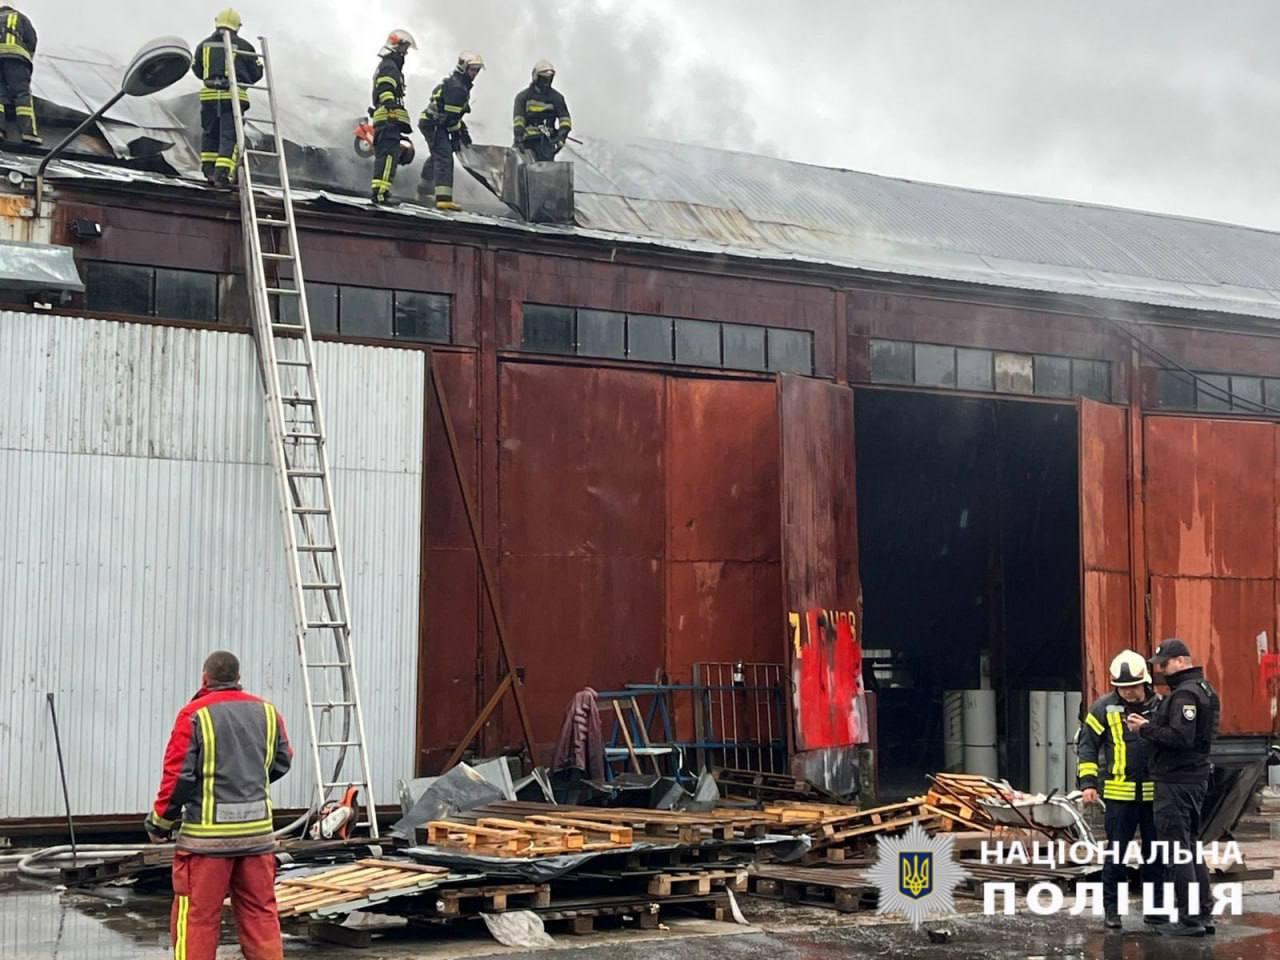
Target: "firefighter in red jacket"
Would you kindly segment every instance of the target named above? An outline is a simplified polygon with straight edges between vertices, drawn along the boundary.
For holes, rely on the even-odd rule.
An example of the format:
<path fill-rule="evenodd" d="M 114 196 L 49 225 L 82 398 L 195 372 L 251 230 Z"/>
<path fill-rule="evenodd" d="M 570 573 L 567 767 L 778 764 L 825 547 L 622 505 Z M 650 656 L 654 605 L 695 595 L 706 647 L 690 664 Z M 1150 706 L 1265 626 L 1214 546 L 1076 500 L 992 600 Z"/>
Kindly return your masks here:
<path fill-rule="evenodd" d="M 229 893 L 242 951 L 246 960 L 280 960 L 283 951 L 274 891 L 275 861 L 270 784 L 288 772 L 293 757 L 283 720 L 274 705 L 240 690 L 238 658 L 227 651 L 216 651 L 204 663 L 200 690 L 178 715 L 165 752 L 162 780 L 154 805 L 144 824 L 153 843 L 175 838 L 171 932 L 176 960 L 215 960 L 223 902 Z"/>

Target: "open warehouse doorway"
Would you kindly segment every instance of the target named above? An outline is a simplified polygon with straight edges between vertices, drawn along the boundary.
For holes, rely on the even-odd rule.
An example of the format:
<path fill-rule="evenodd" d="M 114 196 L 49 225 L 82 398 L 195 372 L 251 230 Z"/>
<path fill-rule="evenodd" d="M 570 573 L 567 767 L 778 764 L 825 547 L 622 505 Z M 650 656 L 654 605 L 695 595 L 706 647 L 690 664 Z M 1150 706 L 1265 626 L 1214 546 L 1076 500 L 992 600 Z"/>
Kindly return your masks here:
<path fill-rule="evenodd" d="M 966 728 L 965 740 L 985 747 L 999 773 L 1025 789 L 1029 780 L 1028 692 L 1082 690 L 1079 414 L 1074 404 L 948 396 L 857 388 L 854 402 L 859 560 L 863 597 L 864 678 L 876 695 L 876 736 L 880 795 L 887 798 L 920 793 L 926 774 L 956 766 L 954 752 L 949 755 L 943 708 L 957 708 L 947 692 L 985 688 L 994 729 L 985 733 Z"/>

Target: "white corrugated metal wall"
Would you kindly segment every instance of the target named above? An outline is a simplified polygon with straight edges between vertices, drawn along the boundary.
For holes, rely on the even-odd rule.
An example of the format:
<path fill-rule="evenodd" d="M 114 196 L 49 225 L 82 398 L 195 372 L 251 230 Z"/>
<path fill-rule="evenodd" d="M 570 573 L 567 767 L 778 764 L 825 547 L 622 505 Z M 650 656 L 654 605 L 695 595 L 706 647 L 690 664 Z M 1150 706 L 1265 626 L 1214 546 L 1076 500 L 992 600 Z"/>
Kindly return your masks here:
<path fill-rule="evenodd" d="M 310 803 L 312 782 L 281 539 L 254 346 L 248 334 L 7 312 L 0 314 L 0 695 L 0 818 L 58 816 L 63 811 L 45 693 L 56 694 L 74 813 L 81 815 L 135 813 L 147 810 L 158 780 L 162 750 L 173 716 L 195 690 L 204 654 L 222 646 L 239 653 L 246 688 L 276 701 L 287 719 L 297 753 L 295 771 L 274 790 L 277 806 L 300 807 Z M 336 505 L 351 589 L 354 638 L 379 801 L 392 801 L 394 781 L 412 773 L 415 733 L 424 385 L 424 355 L 415 351 L 319 343 L 318 370 L 329 430 Z"/>

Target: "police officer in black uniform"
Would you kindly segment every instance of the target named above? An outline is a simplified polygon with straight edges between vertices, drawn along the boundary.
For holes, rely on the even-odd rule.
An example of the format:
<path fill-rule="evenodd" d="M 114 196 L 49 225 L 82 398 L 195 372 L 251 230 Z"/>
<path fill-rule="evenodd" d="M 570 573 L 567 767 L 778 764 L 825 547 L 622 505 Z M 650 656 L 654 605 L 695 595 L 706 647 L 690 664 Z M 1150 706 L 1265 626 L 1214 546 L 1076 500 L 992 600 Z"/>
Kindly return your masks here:
<path fill-rule="evenodd" d="M 1176 890 L 1178 922 L 1162 929 L 1166 935 L 1200 937 L 1212 932 L 1210 890 L 1207 869 L 1195 854 L 1201 831 L 1201 816 L 1211 770 L 1209 757 L 1218 726 L 1221 700 L 1205 679 L 1202 669 L 1194 665 L 1187 644 L 1175 638 L 1160 642 L 1149 662 L 1164 676 L 1171 693 L 1162 699 L 1151 721 L 1131 713 L 1125 723 L 1153 745 L 1149 766 L 1155 785 L 1154 818 L 1158 838 L 1170 844 L 1170 857 L 1176 844 L 1192 862 L 1180 863 L 1175 859 L 1167 873 Z M 1199 910 L 1192 911 L 1190 901 L 1191 886 L 1199 887 Z"/>

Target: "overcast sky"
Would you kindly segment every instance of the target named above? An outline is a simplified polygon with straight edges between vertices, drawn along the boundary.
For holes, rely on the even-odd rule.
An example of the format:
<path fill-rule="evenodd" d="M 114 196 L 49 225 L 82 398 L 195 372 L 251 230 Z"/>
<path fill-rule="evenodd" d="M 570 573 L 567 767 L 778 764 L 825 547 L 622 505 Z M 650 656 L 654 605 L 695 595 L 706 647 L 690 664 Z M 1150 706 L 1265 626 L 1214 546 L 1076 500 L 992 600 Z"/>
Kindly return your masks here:
<path fill-rule="evenodd" d="M 463 47 L 479 50 L 489 63 L 473 94 L 477 132 L 506 143 L 512 98 L 540 57 L 552 59 L 581 133 L 675 139 L 908 178 L 1163 211 L 1280 229 L 1280 168 L 1273 150 L 1280 124 L 1280 5 L 1271 0 L 1237 0 L 1225 5 L 1193 0 L 811 0 L 790 3 L 773 0 L 468 0 L 452 4 L 406 0 L 256 0 L 241 6 L 246 35 L 270 37 L 280 84 L 304 86 L 362 112 L 378 47 L 391 27 L 410 28 L 420 42 L 408 65 L 410 107 L 416 112 Z M 210 31 L 214 5 L 186 0 L 90 2 L 83 0 L 23 4 L 50 50 L 65 43 L 93 46 L 125 59 L 146 35 L 177 32 L 195 42 Z"/>

